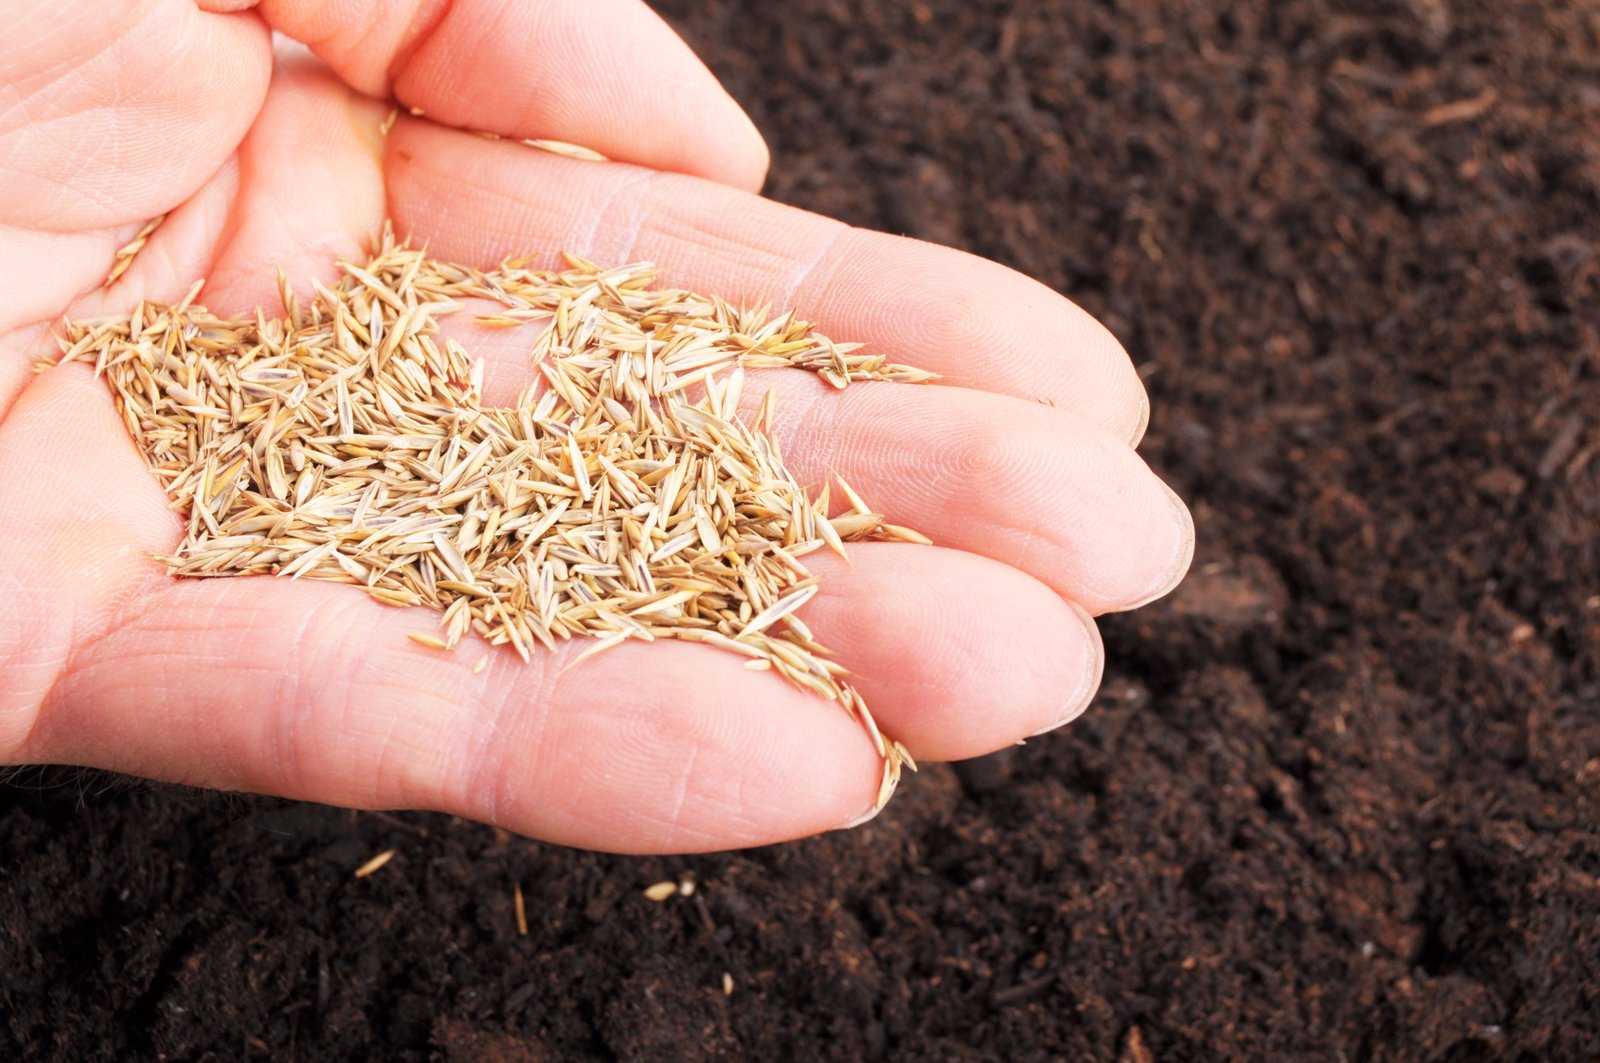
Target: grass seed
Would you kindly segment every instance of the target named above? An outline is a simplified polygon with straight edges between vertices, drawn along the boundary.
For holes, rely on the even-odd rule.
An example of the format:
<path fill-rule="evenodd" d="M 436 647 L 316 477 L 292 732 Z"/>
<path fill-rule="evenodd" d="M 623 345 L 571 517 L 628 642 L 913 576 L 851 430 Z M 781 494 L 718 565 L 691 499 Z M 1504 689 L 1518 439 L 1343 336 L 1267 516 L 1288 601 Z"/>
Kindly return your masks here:
<path fill-rule="evenodd" d="M 656 272 L 647 263 L 609 269 L 570 255 L 563 269 L 539 271 L 516 259 L 486 271 L 430 258 L 385 231 L 368 262 L 340 262 L 341 277 L 304 302 L 279 278 L 281 313 L 220 318 L 198 303 L 199 284 L 178 304 L 141 303 L 130 315 L 67 323 L 59 362 L 90 361 L 111 387 L 119 416 L 188 527 L 166 564 L 175 577 L 277 575 L 350 584 L 387 606 L 428 606 L 441 614 L 441 633 L 409 635 L 421 647 L 448 651 L 470 634 L 527 658 L 576 637 L 595 640 L 574 662 L 630 640 L 676 639 L 705 643 L 745 656 L 801 690 L 835 702 L 861 722 L 884 761 L 879 803 L 887 801 L 910 758 L 880 732 L 846 674 L 795 613 L 819 591 L 803 557 L 865 539 L 927 543 L 925 536 L 889 522 L 840 479 L 837 492 L 849 508 L 829 518 L 830 488 L 813 497 L 788 469 L 771 427 L 774 397 L 769 389 L 748 421 L 741 406 L 748 370 L 798 367 L 840 388 L 864 380 L 922 382 L 933 375 L 830 340 L 792 313 L 777 315 L 688 291 L 653 287 Z M 438 331 L 438 319 L 460 312 L 468 299 L 498 304 L 489 325 L 530 331 L 529 354 L 544 383 L 507 408 L 483 405 L 482 365 Z"/>

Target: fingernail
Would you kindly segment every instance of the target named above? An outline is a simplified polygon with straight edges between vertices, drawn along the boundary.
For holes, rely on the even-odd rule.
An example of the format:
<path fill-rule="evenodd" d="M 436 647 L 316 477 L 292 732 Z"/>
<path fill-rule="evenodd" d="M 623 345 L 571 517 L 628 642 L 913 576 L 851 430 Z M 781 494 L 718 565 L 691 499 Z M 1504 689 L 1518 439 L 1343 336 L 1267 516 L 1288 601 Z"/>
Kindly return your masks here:
<path fill-rule="evenodd" d="M 1151 406 L 1147 395 L 1141 394 L 1137 421 L 1130 440 L 1130 445 L 1136 448 L 1140 445 L 1147 431 L 1151 414 Z"/>
<path fill-rule="evenodd" d="M 1173 513 L 1176 538 L 1171 557 L 1162 574 L 1155 582 L 1151 591 L 1133 603 L 1117 611 L 1126 611 L 1143 607 L 1171 593 L 1181 582 L 1187 573 L 1194 555 L 1196 534 L 1192 515 L 1183 500 L 1165 483 L 1160 483 L 1161 487 L 1167 496 Z"/>
<path fill-rule="evenodd" d="M 1085 667 L 1078 683 L 1065 701 L 1062 715 L 1054 722 L 1029 736 L 1036 737 L 1058 729 L 1077 719 L 1091 704 L 1102 680 L 1105 663 L 1104 645 L 1094 618 L 1085 610 L 1075 603 L 1069 601 L 1065 604 L 1078 617 L 1086 632 L 1090 658 Z"/>
<path fill-rule="evenodd" d="M 835 829 L 840 830 L 849 830 L 862 825 L 876 818 L 888 804 L 899 784 L 901 773 L 898 763 L 884 760 L 879 788 L 872 806 Z"/>
<path fill-rule="evenodd" d="M 886 805 L 872 807 L 860 815 L 841 825 L 837 830 L 850 830 L 863 825 L 875 819 Z"/>
<path fill-rule="evenodd" d="M 748 113 L 735 101 L 734 105 L 737 113 L 741 119 L 748 136 L 758 147 L 763 160 L 762 169 L 763 181 L 771 162 L 771 148 L 762 132 Z"/>

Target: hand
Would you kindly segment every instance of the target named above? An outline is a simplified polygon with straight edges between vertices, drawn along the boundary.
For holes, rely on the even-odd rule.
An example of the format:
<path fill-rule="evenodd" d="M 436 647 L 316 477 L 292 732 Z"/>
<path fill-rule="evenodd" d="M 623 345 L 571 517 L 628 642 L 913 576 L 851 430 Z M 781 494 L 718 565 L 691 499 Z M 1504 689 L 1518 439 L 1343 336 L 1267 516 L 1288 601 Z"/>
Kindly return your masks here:
<path fill-rule="evenodd" d="M 350 806 L 438 808 L 560 843 L 625 851 L 686 851 L 760 844 L 839 826 L 872 806 L 880 768 L 866 735 L 843 711 L 704 645 L 630 643 L 564 671 L 579 645 L 525 664 L 503 649 L 476 675 L 477 652 L 435 653 L 404 637 L 435 624 L 432 613 L 386 608 L 347 587 L 275 578 L 174 581 L 150 558 L 175 546 L 181 527 L 115 414 L 104 385 L 79 364 L 34 375 L 32 364 L 55 353 L 51 323 L 180 296 L 199 277 L 210 278 L 201 301 L 220 313 L 275 306 L 279 267 L 305 291 L 339 256 L 356 257 L 387 217 L 439 257 L 489 265 L 509 254 L 568 250 L 604 263 L 655 260 L 666 284 L 799 310 L 837 340 L 860 341 L 945 377 L 937 386 L 863 384 L 836 393 L 804 372 L 779 372 L 778 430 L 797 475 L 818 484 L 836 470 L 895 521 L 926 532 L 940 545 L 857 544 L 851 565 L 813 554 L 824 590 L 800 615 L 852 671 L 882 727 L 922 759 L 972 757 L 1066 722 L 1086 706 L 1098 682 L 1103 654 L 1091 615 L 1130 607 L 1171 590 L 1192 557 L 1193 529 L 1186 510 L 1133 453 L 1148 411 L 1129 359 L 1103 327 L 1046 288 L 999 266 L 952 250 L 860 230 L 756 197 L 768 156 L 754 128 L 679 40 L 637 0 L 389 0 L 363 5 L 311 0 L 249 2 L 0 0 L 0 73 L 0 746 L 0 763 L 76 763 L 198 785 L 253 790 Z M 99 287 L 116 248 L 159 213 L 170 214 L 115 286 Z M 525 137 L 579 142 L 620 161 L 595 164 L 520 145 Z M 491 380 L 514 370 L 515 354 L 485 344 Z M 273 54 L 268 25 L 316 52 Z M 392 99 L 423 112 L 379 133 Z"/>

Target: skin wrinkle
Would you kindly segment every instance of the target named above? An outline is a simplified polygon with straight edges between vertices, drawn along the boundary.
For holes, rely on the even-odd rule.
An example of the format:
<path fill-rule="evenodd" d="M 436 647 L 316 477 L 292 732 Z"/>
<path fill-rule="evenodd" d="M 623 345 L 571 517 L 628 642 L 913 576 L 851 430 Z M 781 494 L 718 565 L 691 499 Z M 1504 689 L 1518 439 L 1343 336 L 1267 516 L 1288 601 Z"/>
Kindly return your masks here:
<path fill-rule="evenodd" d="M 37 55 L 46 51 L 54 38 L 80 34 L 82 28 L 62 19 L 51 31 L 42 38 L 30 40 L 25 48 L 20 48 L 13 52 L 0 52 L 0 64 L 7 65 L 14 55 L 21 53 Z M 46 87 L 61 77 L 62 72 L 74 70 L 80 63 L 96 58 L 121 38 L 119 33 L 110 38 L 105 48 L 88 59 L 67 55 L 60 58 L 55 64 L 33 74 L 34 78 L 44 77 Z M 43 0 L 29 9 L 25 9 L 10 20 L 14 40 L 21 40 L 21 35 L 15 33 L 15 28 L 38 16 L 38 12 L 56 5 L 57 0 Z M 36 90 L 26 89 L 23 82 L 16 80 L 7 81 L 0 89 L 13 89 L 20 96 L 24 91 L 31 92 Z"/>
<path fill-rule="evenodd" d="M 844 240 L 854 232 L 853 227 L 839 222 L 836 227 L 831 228 L 826 239 L 820 242 L 819 248 L 809 260 L 798 267 L 787 284 L 773 300 L 777 305 L 801 307 L 807 303 L 819 303 L 824 301 L 839 267 L 837 260 L 819 276 L 817 271 L 836 251 Z M 820 285 L 821 291 L 814 294 L 809 291 L 812 285 Z"/>
<path fill-rule="evenodd" d="M 459 773 L 464 781 L 458 799 L 464 809 L 491 822 L 502 822 L 502 811 L 507 805 L 504 795 L 510 773 L 507 767 L 514 743 L 500 740 L 512 715 L 518 710 L 514 706 L 516 685 L 512 683 L 501 697 L 494 711 L 484 715 L 484 722 L 473 728 L 471 740 L 466 744 L 465 770 Z M 544 661 L 540 680 L 541 689 L 546 686 L 550 669 Z M 547 712 L 539 711 L 540 717 L 547 716 Z M 526 753 L 526 748 L 518 748 L 519 753 Z"/>
<path fill-rule="evenodd" d="M 135 578 L 135 587 L 123 597 L 127 600 L 123 608 L 109 610 L 100 624 L 92 625 L 88 635 L 80 635 L 80 619 L 74 609 L 71 619 L 70 649 L 57 673 L 51 680 L 35 712 L 35 718 L 22 743 L 16 752 L 20 755 L 33 748 L 33 741 L 48 732 L 47 719 L 66 678 L 75 675 L 84 661 L 93 661 L 95 652 L 122 628 L 136 625 L 149 615 L 158 615 L 163 594 L 153 577 Z M 138 584 L 152 588 L 149 594 L 139 592 Z M 38 759 L 32 753 L 26 759 Z"/>
<path fill-rule="evenodd" d="M 578 254 L 597 255 L 600 244 L 599 234 L 603 231 L 621 235 L 621 243 L 609 257 L 619 263 L 633 261 L 639 236 L 651 214 L 647 206 L 652 189 L 668 176 L 649 170 L 636 170 L 620 181 L 613 184 L 606 197 L 591 214 L 592 222 L 582 241 L 585 250 Z M 620 206 L 629 207 L 626 226 L 613 221 L 612 212 Z"/>
<path fill-rule="evenodd" d="M 138 94 L 124 99 L 120 81 L 127 76 L 128 61 L 118 62 L 118 49 L 134 50 L 124 40 L 143 27 L 155 5 L 151 4 L 113 34 L 92 58 L 78 62 L 50 84 L 69 76 L 81 79 L 99 91 L 98 71 L 107 64 L 117 76 L 107 79 L 117 97 L 79 110 L 66 111 L 52 118 L 32 118 L 22 127 L 29 134 L 40 132 L 50 124 L 68 120 L 84 125 L 98 140 L 74 146 L 62 141 L 54 141 L 55 151 L 35 152 L 47 160 L 48 169 L 31 175 L 50 188 L 60 204 L 70 195 L 89 202 L 108 218 L 120 223 L 128 220 L 126 207 L 114 192 L 118 182 L 104 179 L 119 174 L 139 185 L 148 185 L 153 178 L 122 163 L 120 147 L 128 140 L 123 135 L 112 140 L 112 131 L 119 128 L 114 116 L 110 121 L 83 121 L 100 112 L 114 114 L 117 109 L 139 104 Z M 191 19 L 209 18 L 193 8 L 185 8 L 191 17 L 182 23 L 179 34 L 151 33 L 146 37 L 177 40 L 160 59 L 165 65 L 154 71 L 145 70 L 141 60 L 138 71 L 143 85 L 160 85 L 170 79 L 181 83 L 186 60 L 185 48 L 199 25 Z M 93 159 L 96 179 L 87 183 L 75 182 L 70 172 L 63 180 L 60 158 L 83 164 Z M 143 105 L 146 111 L 160 104 L 153 117 L 157 122 L 171 104 L 158 92 Z M 37 219 L 48 216 L 56 207 L 35 204 L 28 214 L 35 224 L 24 227 L 37 228 Z M 137 51 L 143 58 L 149 51 L 140 40 Z M 81 212 L 81 203 L 68 212 L 70 216 Z M 76 226 L 51 232 L 78 231 L 82 226 Z M 73 95 L 64 89 L 55 95 Z M 26 99 L 22 102 L 26 118 Z"/>
<path fill-rule="evenodd" d="M 664 818 L 664 822 L 674 835 L 681 832 L 685 802 L 695 777 L 694 770 L 699 758 L 699 746 L 691 746 L 686 760 L 676 772 L 676 783 L 675 792 L 671 805 Z"/>
<path fill-rule="evenodd" d="M 275 701 L 281 707 L 276 714 L 270 745 L 272 756 L 270 778 L 281 786 L 300 773 L 307 758 L 302 749 L 308 742 L 302 734 L 308 720 L 326 720 L 347 715 L 351 686 L 348 670 L 340 666 L 340 661 L 352 659 L 342 651 L 357 626 L 339 621 L 354 612 L 359 599 L 330 595 L 327 603 L 303 613 L 289 645 L 306 648 L 299 652 L 295 669 L 282 676 L 284 687 Z M 332 641 L 309 637 L 322 627 L 331 613 L 333 636 Z M 314 675 L 322 677 L 312 696 L 307 696 L 302 675 Z M 342 710 L 319 709 L 319 700 L 331 697 L 334 707 L 345 706 Z M 312 746 L 318 736 L 313 733 Z"/>
<path fill-rule="evenodd" d="M 421 735 L 424 745 L 412 747 L 412 755 L 401 759 L 400 764 L 423 769 L 420 773 L 401 771 L 387 777 L 378 765 L 371 773 L 371 787 L 367 802 L 369 806 L 388 807 L 417 803 L 435 809 L 445 802 L 448 788 L 444 781 L 449 758 L 440 754 L 442 737 L 434 722 L 471 719 L 475 708 L 466 701 L 464 684 L 452 682 L 447 690 L 431 689 L 423 691 L 405 683 L 397 671 L 394 678 L 379 680 L 368 679 L 362 686 L 363 701 L 352 700 L 352 705 L 369 706 L 406 704 L 406 712 L 389 712 L 384 717 L 392 722 L 390 734 L 398 730 L 393 724 L 406 723 L 410 731 Z M 370 717 L 372 712 L 357 707 L 351 714 L 358 720 Z M 395 645 L 390 652 L 409 653 L 414 649 L 408 641 L 405 646 Z M 361 732 L 347 726 L 342 732 L 345 737 L 358 736 Z M 418 785 L 422 786 L 420 801 L 413 801 L 405 795 L 415 793 Z M 357 748 L 369 744 L 364 737 Z M 425 720 L 419 732 L 415 725 Z"/>
<path fill-rule="evenodd" d="M 393 797 L 386 797 L 385 780 L 390 777 L 389 763 L 396 750 L 397 737 L 402 719 L 398 713 L 389 713 L 382 716 L 385 724 L 375 742 L 377 751 L 372 774 L 372 796 L 369 803 L 374 805 L 394 803 L 401 806 L 423 804 L 428 801 L 418 802 L 409 797 L 406 775 L 402 772 L 394 776 Z"/>
<path fill-rule="evenodd" d="M 402 38 L 385 73 L 387 94 L 392 94 L 396 85 L 410 65 L 418 50 L 431 40 L 440 27 L 455 13 L 456 0 L 417 0 L 407 19 L 407 30 L 402 32 Z M 419 18 L 417 13 L 431 4 L 431 9 Z"/>
<path fill-rule="evenodd" d="M 663 209 L 657 212 L 663 223 L 660 227 L 660 236 L 716 252 L 719 262 L 725 269 L 731 266 L 733 275 L 744 273 L 770 278 L 779 273 L 773 266 L 786 267 L 789 260 L 786 252 L 772 249 L 773 236 L 768 233 L 752 232 L 747 236 L 744 230 L 728 233 L 711 233 L 694 216 L 684 216 L 683 212 Z M 750 290 L 747 297 L 764 287 L 758 282 L 749 285 Z M 673 205 L 671 197 L 661 196 L 663 207 Z M 679 227 L 680 236 L 666 227 L 669 222 Z M 683 188 L 686 179 L 678 177 L 674 183 Z"/>
<path fill-rule="evenodd" d="M 65 57 L 56 65 L 36 74 L 35 78 L 43 78 L 42 83 L 30 86 L 26 82 L 12 79 L 4 85 L 16 94 L 15 106 L 23 110 L 26 119 L 26 104 L 28 99 L 46 92 L 68 77 L 84 77 L 84 70 L 94 65 L 118 47 L 126 35 L 136 27 L 134 23 L 122 27 L 106 38 L 99 50 L 89 57 Z M 58 28 L 62 34 L 81 32 L 80 28 L 64 22 Z M 42 45 L 29 50 L 36 53 L 43 50 Z M 10 116 L 0 112 L 0 122 Z M 19 123 L 17 128 L 26 127 L 30 122 Z"/>
<path fill-rule="evenodd" d="M 15 340 L 21 348 L 16 354 L 37 349 L 48 336 L 49 332 L 48 323 L 42 322 L 31 326 L 25 325 L 17 328 L 0 337 L 0 342 Z M 7 418 L 17 403 L 39 377 L 28 371 L 28 375 L 22 377 L 18 386 L 12 388 L 0 389 L 0 428 L 3 428 Z M 33 329 L 34 335 L 27 339 L 21 338 L 26 330 Z M 25 358 L 31 355 L 21 355 Z"/>
<path fill-rule="evenodd" d="M 746 786 L 743 776 L 737 776 L 732 796 L 719 796 L 727 791 L 726 779 L 714 778 L 708 792 L 704 782 L 696 786 L 696 778 L 704 780 L 706 776 L 686 770 L 682 773 L 682 786 L 677 803 L 670 816 L 664 817 L 655 813 L 650 805 L 641 812 L 640 820 L 653 832 L 664 830 L 675 847 L 696 849 L 729 847 L 729 836 L 737 843 L 738 839 L 761 836 L 755 827 L 756 821 L 749 816 L 749 806 L 745 796 Z M 685 821 L 682 813 L 690 790 L 697 790 L 697 804 L 711 802 L 724 810 L 720 818 L 722 822 L 736 824 L 736 829 L 731 832 L 725 828 L 716 834 L 695 826 L 692 821 Z M 696 748 L 691 755 L 691 766 L 699 754 Z"/>
<path fill-rule="evenodd" d="M 427 197 L 434 208 L 430 228 L 447 228 L 456 221 L 450 211 L 453 201 L 450 190 L 453 186 L 473 195 L 488 197 L 511 206 L 523 207 L 523 200 L 511 192 L 469 183 L 453 172 L 431 165 L 432 155 L 386 146 L 383 173 L 385 198 L 393 215 L 399 213 L 393 206 L 402 200 L 395 195 L 394 183 L 403 179 L 419 187 L 429 185 L 437 186 L 438 194 Z M 485 261 L 502 259 L 504 253 L 481 245 L 466 257 Z M 420 238 L 415 223 L 402 229 L 411 240 Z M 404 125 L 413 120 L 402 117 L 399 124 Z M 500 213 L 508 216 L 512 211 L 508 209 Z"/>
<path fill-rule="evenodd" d="M 491 713 L 482 712 L 483 682 L 480 678 L 479 707 L 472 715 L 484 718 L 477 740 L 468 742 L 464 770 L 456 770 L 451 773 L 464 781 L 457 799 L 462 808 L 488 810 L 492 822 L 501 808 L 515 805 L 515 801 L 506 799 L 511 774 L 507 760 L 513 749 L 538 771 L 544 760 L 545 738 L 552 713 L 550 706 L 559 704 L 559 692 L 563 671 L 555 656 L 541 654 L 526 664 L 518 659 L 514 666 L 522 670 L 516 682 L 499 684 L 498 702 Z M 520 737 L 516 743 L 495 741 L 513 715 L 525 726 L 532 725 L 531 735 Z M 491 654 L 505 655 L 504 649 L 484 647 Z M 496 670 L 492 659 L 484 676 L 492 676 Z M 538 689 L 530 693 L 524 690 L 530 681 Z M 528 676 L 528 668 L 539 668 L 537 676 Z"/>
<path fill-rule="evenodd" d="M 196 661 L 216 666 L 227 665 L 238 679 L 238 672 L 269 679 L 280 675 L 277 669 L 241 664 L 232 660 L 222 647 L 201 647 L 198 652 L 180 648 L 151 654 L 141 654 L 141 659 L 159 662 L 159 673 L 154 680 L 144 680 L 138 688 L 152 693 L 144 702 L 158 709 L 172 707 L 171 695 L 182 686 L 173 679 L 185 674 Z M 151 608 L 140 622 L 153 634 L 185 634 L 197 629 L 203 630 L 220 629 L 219 620 L 226 619 L 231 610 L 219 602 L 203 603 L 174 602 L 170 608 Z M 126 671 L 121 651 L 104 655 L 97 653 L 75 672 L 72 681 L 94 687 L 102 673 L 113 672 L 120 676 Z M 180 781 L 197 785 L 220 785 L 221 781 L 209 776 L 210 764 L 193 759 L 177 772 Z M 169 585 L 163 599 L 177 599 L 177 588 Z M 185 666 L 174 669 L 171 662 L 183 662 Z"/>
<path fill-rule="evenodd" d="M 848 402 L 855 393 L 851 391 L 830 395 L 818 389 L 813 389 L 797 410 L 794 397 L 777 406 L 776 420 L 780 423 L 788 422 L 790 441 L 784 449 L 786 462 L 790 450 L 807 452 L 807 461 L 825 469 L 837 466 L 840 440 L 837 433 L 820 431 L 817 421 L 826 411 L 825 407 L 829 399 L 839 402 Z M 745 397 L 759 404 L 764 391 L 759 393 L 752 389 Z"/>
<path fill-rule="evenodd" d="M 26 691 L 12 689 L 6 692 L 8 697 L 22 697 L 16 705 L 0 706 L 0 712 L 8 719 L 7 730 L 13 729 L 12 720 L 21 720 L 19 737 L 6 745 L 0 762 L 10 762 L 18 758 L 22 750 L 28 748 L 42 717 L 42 710 L 55 678 L 60 675 L 70 654 L 71 644 L 68 638 L 52 648 L 56 659 L 54 668 L 48 668 L 49 662 L 36 660 L 17 665 L 18 670 L 35 670 L 42 666 L 47 668 L 48 674 L 34 696 L 29 698 Z M 15 617 L 16 641 L 8 638 L 1 644 L 10 647 L 3 658 L 11 659 L 13 649 L 18 657 L 26 650 L 38 651 L 37 640 L 29 637 L 23 627 L 29 616 L 20 610 Z M 22 584 L 14 573 L 0 573 L 0 579 L 9 583 L 6 592 L 8 601 L 32 604 L 22 590 Z"/>
<path fill-rule="evenodd" d="M 705 787 L 705 773 L 695 773 L 691 769 L 699 759 L 704 748 L 704 741 L 692 741 L 693 736 L 683 736 L 676 725 L 664 726 L 664 721 L 673 718 L 653 715 L 635 719 L 619 716 L 615 721 L 630 730 L 637 728 L 647 735 L 641 745 L 648 747 L 673 748 L 684 745 L 688 747 L 688 763 L 675 766 L 672 779 L 674 795 L 670 812 L 663 812 L 663 803 L 653 800 L 640 810 L 641 821 L 648 826 L 650 833 L 658 833 L 665 827 L 669 838 L 692 838 L 696 845 L 712 839 L 704 835 L 684 819 L 684 809 L 690 807 L 702 808 L 708 803 L 723 807 L 730 807 L 725 799 L 717 796 L 727 780 L 720 778 L 712 780 L 709 792 Z M 693 805 L 689 801 L 691 794 L 696 798 Z M 664 738 L 655 737 L 664 733 Z"/>

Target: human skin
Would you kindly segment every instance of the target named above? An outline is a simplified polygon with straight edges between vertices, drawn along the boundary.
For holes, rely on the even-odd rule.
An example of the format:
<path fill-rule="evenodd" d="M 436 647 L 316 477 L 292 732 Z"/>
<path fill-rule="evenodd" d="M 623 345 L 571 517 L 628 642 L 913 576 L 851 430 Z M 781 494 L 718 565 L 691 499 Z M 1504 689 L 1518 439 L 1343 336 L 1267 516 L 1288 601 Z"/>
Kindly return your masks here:
<path fill-rule="evenodd" d="M 1193 556 L 1188 511 L 1134 453 L 1149 411 L 1130 359 L 1108 332 L 1067 300 L 1009 269 L 951 249 L 858 229 L 758 197 L 769 155 L 754 127 L 679 39 L 637 0 L 268 0 L 260 4 L 179 0 L 0 0 L 0 458 L 0 764 L 70 763 L 201 786 L 262 792 L 355 807 L 439 809 L 564 844 L 631 852 L 686 852 L 768 843 L 838 827 L 872 807 L 881 767 L 866 735 L 843 711 L 705 645 L 629 643 L 567 669 L 581 645 L 523 662 L 508 650 L 438 654 L 405 638 L 435 622 L 426 611 L 389 609 L 344 586 L 267 578 L 175 581 L 150 556 L 174 549 L 182 527 L 118 420 L 105 387 L 82 365 L 34 373 L 56 350 L 52 323 L 178 297 L 204 276 L 203 303 L 220 313 L 276 307 L 279 268 L 303 295 L 343 257 L 359 257 L 386 219 L 439 257 L 485 266 L 530 251 L 552 265 L 561 249 L 604 263 L 653 260 L 666 284 L 797 310 L 838 341 L 856 341 L 943 376 L 937 385 L 858 384 L 840 393 L 798 370 L 762 374 L 778 391 L 777 433 L 797 475 L 818 485 L 836 471 L 894 520 L 927 533 L 938 545 L 856 544 L 849 563 L 813 554 L 823 589 L 800 615 L 850 670 L 882 727 L 923 760 L 973 757 L 1066 723 L 1091 701 L 1104 658 L 1092 616 L 1137 606 L 1171 590 Z M 487 361 L 489 399 L 513 395 L 527 341 L 465 329 L 459 337 Z M 100 286 L 117 247 L 161 212 L 169 216 L 115 286 Z M 523 137 L 581 142 L 616 161 L 582 162 L 523 146 Z M 271 28 L 311 48 L 272 45 Z M 380 134 L 395 100 L 403 117 Z"/>

